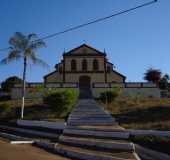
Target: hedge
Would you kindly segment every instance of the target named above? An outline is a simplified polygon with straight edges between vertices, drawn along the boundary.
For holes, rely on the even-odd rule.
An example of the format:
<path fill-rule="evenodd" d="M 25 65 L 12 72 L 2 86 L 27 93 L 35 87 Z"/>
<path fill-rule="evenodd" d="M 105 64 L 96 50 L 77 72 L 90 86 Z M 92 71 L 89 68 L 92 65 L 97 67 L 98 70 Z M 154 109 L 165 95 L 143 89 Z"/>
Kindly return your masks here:
<path fill-rule="evenodd" d="M 61 117 L 66 117 L 70 112 L 77 101 L 78 97 L 78 91 L 74 89 L 70 89 L 60 90 L 54 89 L 56 90 L 48 90 L 45 94 L 43 98 L 44 105 L 45 104 L 46 104 L 57 114 Z"/>

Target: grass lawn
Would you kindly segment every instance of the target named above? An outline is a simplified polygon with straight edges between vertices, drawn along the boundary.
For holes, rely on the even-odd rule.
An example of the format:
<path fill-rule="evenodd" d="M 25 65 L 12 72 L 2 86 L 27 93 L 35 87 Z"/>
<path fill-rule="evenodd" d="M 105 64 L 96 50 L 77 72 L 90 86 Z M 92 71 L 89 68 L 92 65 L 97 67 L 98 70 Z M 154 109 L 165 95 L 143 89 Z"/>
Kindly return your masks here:
<path fill-rule="evenodd" d="M 24 118 L 25 119 L 36 120 L 40 120 L 57 121 L 64 121 L 64 118 L 60 115 L 51 110 L 50 108 L 43 104 L 43 103 L 42 99 L 26 99 L 25 101 Z M 10 120 L 15 120 L 19 118 L 20 118 L 21 106 L 21 100 L 10 100 L 6 101 L 0 102 L 0 104 L 5 103 L 9 104 L 11 106 L 12 110 L 13 111 L 7 114 L 0 114 L 0 119 L 5 121 L 9 119 Z"/>
<path fill-rule="evenodd" d="M 117 118 L 117 120 L 120 124 L 122 126 L 126 128 L 139 129 L 145 129 L 166 130 L 170 130 L 170 99 L 147 98 L 139 97 L 119 97 L 110 104 L 106 105 L 98 101 L 99 104 L 103 106 L 109 111 L 110 111 L 113 116 Z M 43 105 L 43 103 L 42 99 L 27 99 L 25 102 L 25 110 L 24 115 L 25 119 L 41 120 L 60 121 L 64 121 L 64 117 L 55 112 L 45 105 Z M 5 101 L 13 108 L 13 112 L 11 114 L 4 116 L 11 120 L 12 119 L 16 119 L 20 117 L 20 111 L 21 101 L 19 100 L 8 100 L 10 101 Z M 1 119 L 3 118 L 3 115 L 0 115 Z M 0 104 L 3 103 L 5 102 L 0 102 Z"/>
<path fill-rule="evenodd" d="M 99 104 L 103 106 L 109 111 L 110 111 L 113 116 L 116 117 L 121 126 L 126 127 L 124 128 L 141 129 L 146 129 L 165 130 L 170 130 L 170 99 L 147 98 L 137 97 L 119 97 L 110 104 L 107 105 L 102 103 L 98 101 Z"/>

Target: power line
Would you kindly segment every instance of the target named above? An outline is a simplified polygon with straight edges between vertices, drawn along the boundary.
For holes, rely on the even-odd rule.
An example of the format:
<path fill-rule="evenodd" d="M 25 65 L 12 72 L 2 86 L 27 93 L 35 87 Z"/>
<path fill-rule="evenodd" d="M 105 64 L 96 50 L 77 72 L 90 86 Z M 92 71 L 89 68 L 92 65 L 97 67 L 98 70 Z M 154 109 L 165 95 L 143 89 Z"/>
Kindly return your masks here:
<path fill-rule="evenodd" d="M 135 10 L 139 8 L 143 8 L 142 7 L 150 5 L 157 2 L 157 0 L 155 0 L 150 2 L 137 6 L 136 7 L 121 11 L 117 13 L 115 13 L 106 17 L 104 17 L 97 19 L 93 21 L 88 22 L 74 27 L 69 28 L 63 31 L 52 34 L 41 38 L 39 39 L 42 40 L 54 37 L 55 36 L 57 36 L 64 33 L 78 29 L 86 26 L 89 25 L 102 21 L 107 20 L 105 19 L 109 19 L 116 16 L 127 13 L 128 12 Z"/>
<path fill-rule="evenodd" d="M 121 11 L 108 16 L 96 19 L 92 21 L 90 21 L 86 23 L 81 24 L 67 29 L 62 31 L 51 34 L 38 39 L 34 41 L 33 42 L 41 40 L 45 40 L 59 35 L 75 30 L 77 30 L 77 29 L 85 27 L 89 25 L 103 21 L 114 17 L 117 16 L 133 11 L 143 7 L 148 6 L 152 4 L 157 2 L 159 0 L 154 0 L 149 2 L 148 2 L 137 6 L 126 10 L 123 10 Z M 0 49 L 0 51 L 3 51 L 9 49 L 9 46 L 8 48 Z"/>

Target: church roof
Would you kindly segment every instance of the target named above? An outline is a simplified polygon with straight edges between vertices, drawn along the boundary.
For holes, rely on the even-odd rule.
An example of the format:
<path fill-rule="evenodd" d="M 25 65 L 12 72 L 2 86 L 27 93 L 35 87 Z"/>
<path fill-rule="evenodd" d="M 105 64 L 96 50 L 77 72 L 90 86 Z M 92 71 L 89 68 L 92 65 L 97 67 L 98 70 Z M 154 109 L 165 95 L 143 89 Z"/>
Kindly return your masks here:
<path fill-rule="evenodd" d="M 98 50 L 86 44 L 84 44 L 80 45 L 80 46 L 69 51 L 63 54 L 63 56 L 84 56 L 88 55 L 88 56 L 92 55 L 105 56 L 107 55 L 105 53 Z"/>
<path fill-rule="evenodd" d="M 120 73 L 115 70 L 111 70 L 116 74 L 117 74 L 122 77 L 123 77 L 125 81 L 126 77 L 125 75 L 124 77 L 124 75 Z"/>

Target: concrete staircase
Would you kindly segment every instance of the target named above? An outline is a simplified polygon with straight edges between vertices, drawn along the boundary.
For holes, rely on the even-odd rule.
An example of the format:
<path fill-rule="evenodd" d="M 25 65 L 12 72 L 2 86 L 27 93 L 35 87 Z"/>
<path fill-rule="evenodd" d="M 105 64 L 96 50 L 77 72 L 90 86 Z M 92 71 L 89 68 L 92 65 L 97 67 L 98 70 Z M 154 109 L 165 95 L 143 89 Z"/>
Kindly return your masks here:
<path fill-rule="evenodd" d="M 80 99 L 78 103 L 73 110 L 68 119 L 68 126 L 72 126 L 91 125 L 111 125 L 115 124 L 115 121 L 110 114 L 105 111 L 104 110 L 102 107 L 98 106 L 96 106 L 96 102 L 92 99 Z"/>
<path fill-rule="evenodd" d="M 58 153 L 73 159 L 86 160 L 138 160 L 140 159 L 136 153 L 135 154 L 134 144 L 128 141 L 129 133 L 123 128 L 119 126 L 108 112 L 104 111 L 104 109 L 96 104 L 95 100 L 87 98 L 82 96 L 70 115 L 68 119 L 66 128 L 64 129 L 63 133 L 59 138 L 59 143 L 55 145 L 55 149 Z"/>

